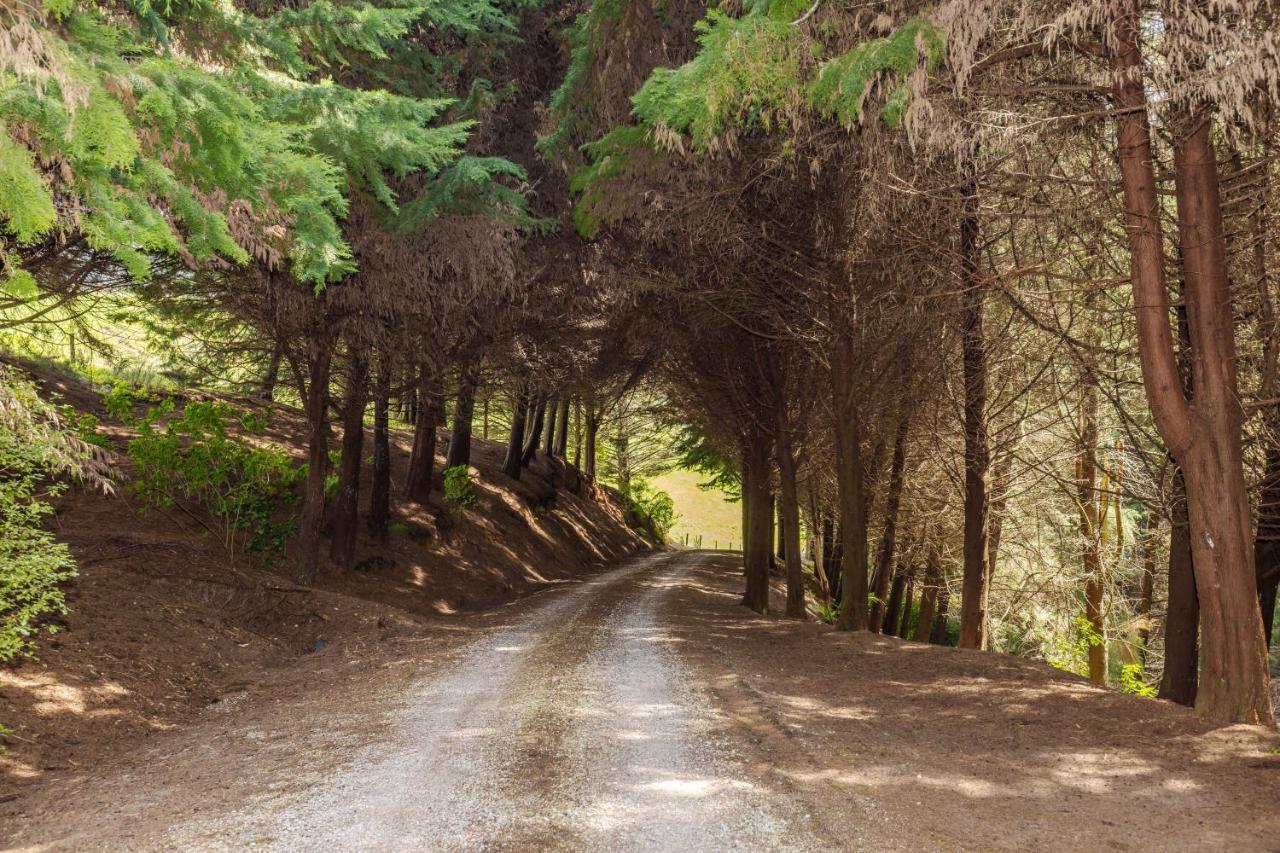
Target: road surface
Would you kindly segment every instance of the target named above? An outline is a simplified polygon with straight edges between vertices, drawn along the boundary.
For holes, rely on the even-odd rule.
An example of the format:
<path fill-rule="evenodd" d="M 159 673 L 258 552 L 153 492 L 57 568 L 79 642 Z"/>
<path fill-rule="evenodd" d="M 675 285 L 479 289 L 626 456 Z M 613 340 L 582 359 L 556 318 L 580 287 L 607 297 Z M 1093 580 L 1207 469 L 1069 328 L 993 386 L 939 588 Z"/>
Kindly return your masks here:
<path fill-rule="evenodd" d="M 638 558 L 536 604 L 523 617 L 478 639 L 444 670 L 405 686 L 409 695 L 382 739 L 314 785 L 292 786 L 292 793 L 262 796 L 229 813 L 216 813 L 174 826 L 157 846 L 193 849 L 366 850 L 804 850 L 820 848 L 803 808 L 751 778 L 737 758 L 739 746 L 674 656 L 661 617 L 664 589 L 700 559 L 697 554 L 665 553 Z"/>

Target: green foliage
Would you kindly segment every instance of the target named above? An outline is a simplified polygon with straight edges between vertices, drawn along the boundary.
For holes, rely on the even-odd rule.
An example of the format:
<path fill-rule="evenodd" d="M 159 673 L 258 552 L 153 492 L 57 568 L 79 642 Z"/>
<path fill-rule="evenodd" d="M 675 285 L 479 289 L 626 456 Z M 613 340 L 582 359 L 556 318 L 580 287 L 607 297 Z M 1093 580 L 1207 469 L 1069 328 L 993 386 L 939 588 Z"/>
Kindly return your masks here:
<path fill-rule="evenodd" d="M 863 121 L 863 104 L 878 77 L 889 72 L 896 76 L 898 84 L 885 103 L 881 115 L 886 124 L 892 127 L 898 127 L 909 101 L 912 89 L 908 77 L 920 65 L 920 52 L 924 53 L 926 70 L 932 74 L 940 65 L 945 55 L 945 33 L 925 17 L 915 16 L 891 35 L 862 43 L 852 50 L 824 62 L 809 90 L 809 100 L 816 112 L 824 118 L 835 118 L 849 128 Z"/>
<path fill-rule="evenodd" d="M 190 402 L 178 412 L 172 398 L 142 397 L 149 405 L 141 416 L 133 415 L 140 397 L 120 382 L 104 397 L 109 412 L 140 433 L 127 443 L 127 452 L 134 465 L 134 478 L 128 486 L 148 507 L 165 509 L 189 500 L 205 506 L 222 525 L 225 544 L 233 554 L 237 546 L 270 562 L 282 556 L 285 542 L 297 519 L 288 509 L 297 501 L 294 487 L 305 475 L 305 467 L 295 466 L 287 453 L 275 447 L 258 447 L 230 430 L 236 427 L 248 434 L 258 434 L 266 427 L 265 417 L 221 402 Z"/>
<path fill-rule="evenodd" d="M 800 0 L 761 0 L 748 4 L 745 13 L 737 19 L 714 7 L 696 26 L 699 49 L 693 59 L 678 68 L 656 68 L 633 99 L 634 125 L 615 128 L 599 140 L 580 147 L 588 163 L 571 180 L 571 191 L 582 194 L 574 211 L 578 230 L 585 238 L 594 236 L 604 215 L 602 203 L 609 193 L 604 185 L 624 173 L 640 144 L 664 150 L 683 150 L 686 137 L 697 154 L 717 151 L 727 135 L 739 131 L 784 132 L 801 124 L 809 113 L 850 126 L 863 120 L 863 104 L 880 79 L 892 75 L 898 80 L 880 115 L 891 128 L 900 125 L 912 93 L 910 77 L 924 59 L 925 72 L 935 73 L 945 57 L 945 32 L 926 17 L 915 16 L 889 36 L 868 41 L 813 68 L 825 47 L 792 22 L 808 7 Z M 572 63 L 564 86 L 577 86 L 575 75 L 583 73 Z"/>
<path fill-rule="evenodd" d="M 422 26 L 484 38 L 513 29 L 507 12 L 491 3 L 450 0 L 399 2 L 315 2 L 254 17 L 232 4 L 197 2 L 154 4 L 145 0 L 116 6 L 61 1 L 0 7 L 0 26 L 11 34 L 0 54 L 0 229 L 19 245 L 59 231 L 81 232 L 93 248 L 112 254 L 135 278 L 147 277 L 152 254 L 244 262 L 267 245 L 283 246 L 297 278 L 320 285 L 340 279 L 355 268 L 340 225 L 350 190 L 365 191 L 394 213 L 399 204 L 385 174 L 436 173 L 461 156 L 472 122 L 447 120 L 450 97 L 422 97 L 422 65 L 397 66 L 424 51 L 415 33 Z M 412 96 L 314 78 L 318 68 L 347 68 L 343 80 L 360 79 L 362 72 L 388 81 L 400 74 Z M 10 287 L 28 285 L 13 253 L 0 238 L 0 274 Z M 485 178 L 510 174 L 490 166 Z M 498 194 L 506 205 L 514 202 L 509 191 Z"/>
<path fill-rule="evenodd" d="M 627 502 L 628 513 L 640 519 L 642 525 L 648 528 L 660 542 L 664 540 L 677 518 L 671 496 L 664 491 L 657 490 L 644 480 L 633 480 L 630 489 L 624 496 Z"/>
<path fill-rule="evenodd" d="M 459 512 L 474 508 L 477 504 L 478 500 L 469 466 L 465 465 L 459 465 L 445 469 L 443 478 L 444 488 L 444 496 L 447 502 Z"/>
<path fill-rule="evenodd" d="M 588 238 L 595 236 L 600 226 L 599 208 L 607 198 L 606 182 L 625 168 L 633 152 L 649 146 L 647 130 L 633 126 L 620 126 L 598 140 L 581 147 L 588 159 L 588 164 L 570 176 L 569 187 L 571 192 L 582 194 L 574 210 L 575 227 L 579 234 Z"/>
<path fill-rule="evenodd" d="M 1157 694 L 1155 687 L 1146 683 L 1143 678 L 1143 666 L 1138 663 L 1124 665 L 1120 670 L 1119 683 L 1121 692 L 1148 698 L 1155 698 Z"/>
<path fill-rule="evenodd" d="M 89 460 L 89 450 L 67 431 L 54 408 L 39 397 L 33 384 L 7 366 L 0 366 L 0 469 L 5 473 L 0 479 L 0 664 L 32 654 L 36 635 L 58 629 L 49 619 L 68 612 L 61 584 L 75 576 L 75 564 L 66 545 L 56 542 L 43 524 L 53 510 L 48 500 L 61 492 L 64 485 L 47 481 L 50 474 L 61 471 L 75 473 Z"/>
<path fill-rule="evenodd" d="M 589 90 L 591 69 L 595 61 L 597 47 L 611 29 L 610 25 L 620 20 L 626 8 L 624 0 L 595 0 L 570 26 L 565 34 L 570 53 L 569 65 L 563 80 L 550 97 L 548 106 L 550 114 L 555 120 L 554 130 L 537 142 L 538 150 L 544 153 L 565 153 L 564 148 L 589 127 L 591 120 L 593 99 Z"/>
<path fill-rule="evenodd" d="M 782 22 L 757 14 L 735 19 L 714 8 L 697 26 L 699 50 L 694 59 L 677 69 L 657 68 L 633 99 L 633 112 L 640 122 L 657 133 L 661 143 L 673 148 L 680 135 L 689 134 L 697 151 L 710 150 L 729 127 L 758 128 L 768 131 L 793 124 L 803 100 L 803 74 L 811 49 L 799 30 L 788 21 Z"/>
<path fill-rule="evenodd" d="M 742 486 L 740 473 L 736 464 L 722 455 L 713 444 L 706 433 L 694 426 L 685 425 L 676 439 L 676 449 L 679 456 L 677 467 L 695 471 L 711 478 L 699 484 L 699 489 L 724 492 L 726 502 L 736 502 L 741 499 Z"/>
<path fill-rule="evenodd" d="M 1046 642 L 1045 651 L 1046 661 L 1057 668 L 1083 676 L 1088 676 L 1088 663 L 1089 649 L 1106 641 L 1093 628 L 1089 621 L 1080 615 L 1072 620 L 1072 629 L 1069 635 L 1065 637 L 1054 635 Z"/>
<path fill-rule="evenodd" d="M 820 598 L 815 601 L 815 607 L 816 613 L 820 621 L 829 624 L 834 624 L 837 620 L 839 616 L 839 606 L 838 602 L 832 601 L 829 602 Z"/>

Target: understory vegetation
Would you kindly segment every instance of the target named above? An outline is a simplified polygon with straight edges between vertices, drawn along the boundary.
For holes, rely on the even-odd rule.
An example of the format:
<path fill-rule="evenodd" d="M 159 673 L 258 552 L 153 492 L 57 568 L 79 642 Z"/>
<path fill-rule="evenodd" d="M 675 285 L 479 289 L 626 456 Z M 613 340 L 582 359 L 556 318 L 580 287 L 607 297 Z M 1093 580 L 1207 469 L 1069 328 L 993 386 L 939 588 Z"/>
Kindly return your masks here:
<path fill-rule="evenodd" d="M 772 573 L 785 576 L 787 617 L 1039 659 L 1123 692 L 1181 702 L 1216 720 L 1272 724 L 1273 623 L 1280 572 L 1280 329 L 1275 306 L 1280 18 L 1265 0 L 904 0 L 855 4 L 491 0 L 180 3 L 0 0 L 0 343 L 13 355 L 79 372 L 105 394 L 106 421 L 125 432 L 113 471 L 104 421 L 44 399 L 16 366 L 0 370 L 0 663 L 30 653 L 36 632 L 56 628 L 74 566 L 49 517 L 60 489 L 122 485 L 147 511 L 183 513 L 215 527 L 232 563 L 247 556 L 309 587 L 323 574 L 354 571 L 358 544 L 378 546 L 402 523 L 389 509 L 392 490 L 456 526 L 471 523 L 482 497 L 471 466 L 474 437 L 506 444 L 502 472 L 513 484 L 538 477 L 588 496 L 615 489 L 632 526 L 661 542 L 682 509 L 653 483 L 671 469 L 692 471 L 741 510 L 745 606 L 766 614 Z M 294 459 L 265 435 L 283 406 L 305 422 L 306 460 Z M 407 471 L 391 471 L 392 429 L 413 435 Z"/>

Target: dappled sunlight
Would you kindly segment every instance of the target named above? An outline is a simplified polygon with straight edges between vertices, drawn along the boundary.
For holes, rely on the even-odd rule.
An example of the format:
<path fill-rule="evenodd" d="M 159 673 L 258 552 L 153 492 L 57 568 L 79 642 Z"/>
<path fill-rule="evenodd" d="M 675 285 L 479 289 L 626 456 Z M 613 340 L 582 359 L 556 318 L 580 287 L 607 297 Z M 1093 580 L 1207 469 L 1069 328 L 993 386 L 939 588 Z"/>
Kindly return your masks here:
<path fill-rule="evenodd" d="M 648 793 L 655 793 L 672 796 L 700 798 L 716 794 L 730 787 L 749 790 L 753 787 L 741 781 L 716 779 L 668 779 L 653 782 L 643 783 L 633 786 L 635 790 Z"/>
<path fill-rule="evenodd" d="M 39 715 L 71 714 L 95 716 L 114 716 L 122 713 L 115 709 L 93 709 L 92 704 L 129 694 L 123 686 L 109 681 L 95 686 L 75 686 L 57 681 L 53 676 L 44 674 L 26 675 L 19 672 L 0 675 L 0 686 L 10 685 L 29 692 L 31 699 L 30 710 Z"/>

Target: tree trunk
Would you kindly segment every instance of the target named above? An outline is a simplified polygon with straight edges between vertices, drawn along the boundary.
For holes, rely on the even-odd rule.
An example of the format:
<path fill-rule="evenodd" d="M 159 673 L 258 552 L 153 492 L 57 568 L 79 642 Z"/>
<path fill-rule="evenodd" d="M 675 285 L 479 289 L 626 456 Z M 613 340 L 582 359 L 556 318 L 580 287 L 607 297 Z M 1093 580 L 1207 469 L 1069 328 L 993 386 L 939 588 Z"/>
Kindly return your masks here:
<path fill-rule="evenodd" d="M 584 461 L 583 470 L 588 479 L 594 481 L 596 477 L 597 441 L 600 422 L 600 415 L 591 402 L 586 406 L 585 415 Z"/>
<path fill-rule="evenodd" d="M 906 586 L 907 580 L 905 571 L 899 571 L 893 578 L 886 608 L 883 625 L 886 629 L 884 633 L 891 635 L 896 634 L 901 618 L 902 601 Z"/>
<path fill-rule="evenodd" d="M 769 532 L 772 525 L 772 496 L 769 488 L 770 456 L 770 443 L 758 432 L 750 437 L 744 456 L 745 481 L 743 491 L 746 502 L 747 522 L 745 555 L 746 563 L 746 589 L 742 603 L 761 615 L 768 613 L 769 597 L 769 573 L 772 555 L 769 540 Z"/>
<path fill-rule="evenodd" d="M 391 481 L 389 435 L 389 406 L 390 384 L 389 366 L 385 357 L 378 370 L 374 392 L 373 452 L 370 505 L 368 522 L 371 536 L 379 543 L 385 543 L 388 536 L 390 516 L 390 497 Z"/>
<path fill-rule="evenodd" d="M 360 474 L 362 466 L 364 427 L 363 419 L 368 397 L 368 366 L 364 355 L 352 352 L 346 391 L 343 401 L 342 417 L 343 431 L 338 479 L 331 514 L 331 530 L 330 557 L 341 568 L 349 570 L 354 563 L 357 543 Z"/>
<path fill-rule="evenodd" d="M 1274 724 L 1269 685 L 1267 653 L 1258 605 L 1250 505 L 1243 473 L 1242 427 L 1243 414 L 1238 391 L 1232 303 L 1226 263 L 1220 194 L 1210 115 L 1202 110 L 1189 117 L 1186 127 L 1175 135 L 1174 155 L 1179 234 L 1185 271 L 1188 321 L 1192 344 L 1195 430 L 1180 459 L 1185 477 L 1194 571 L 1201 614 L 1200 676 L 1196 703 L 1197 712 L 1218 719 L 1261 724 Z"/>
<path fill-rule="evenodd" d="M 1165 664 L 1158 695 L 1164 699 L 1190 706 L 1195 705 L 1198 676 L 1198 645 L 1199 611 L 1183 477 L 1180 470 L 1175 472 L 1171 501 L 1168 591 L 1165 628 Z"/>
<path fill-rule="evenodd" d="M 556 439 L 552 453 L 562 459 L 567 459 L 568 440 L 571 399 L 567 394 L 561 401 L 557 422 L 558 426 Z"/>
<path fill-rule="evenodd" d="M 420 369 L 418 388 L 418 407 L 414 438 L 405 490 L 406 497 L 420 504 L 427 504 L 432 488 L 438 423 L 442 410 L 440 393 L 435 386 L 436 378 L 426 366 Z"/>
<path fill-rule="evenodd" d="M 930 544 L 928 548 L 926 570 L 920 602 L 920 608 L 915 631 L 912 637 L 913 641 L 925 643 L 929 642 L 936 612 L 938 608 L 939 590 L 942 579 L 942 568 L 941 553 L 936 545 Z"/>
<path fill-rule="evenodd" d="M 308 469 L 304 487 L 304 498 L 299 518 L 297 546 L 298 582 L 307 587 L 313 584 L 318 573 L 321 530 L 324 521 L 325 489 L 328 461 L 328 419 L 329 383 L 334 340 L 328 336 L 310 339 L 307 346 L 308 376 L 305 412 L 308 425 Z"/>
<path fill-rule="evenodd" d="M 1241 431 L 1242 413 L 1237 389 L 1232 306 L 1222 235 L 1222 212 L 1209 115 L 1201 107 L 1175 127 L 1174 154 L 1175 187 L 1193 365 L 1194 407 L 1181 388 L 1168 318 L 1168 299 L 1164 279 L 1162 240 L 1141 51 L 1141 0 L 1115 0 L 1114 56 L 1117 144 L 1124 195 L 1138 327 L 1139 352 L 1149 405 L 1158 430 L 1185 477 L 1193 565 L 1201 613 L 1201 670 L 1195 706 L 1200 714 L 1226 722 L 1273 723 L 1262 622 L 1259 617 L 1250 514 L 1242 469 Z"/>
<path fill-rule="evenodd" d="M 1013 450 L 1004 452 L 993 466 L 991 492 L 989 496 L 988 521 L 988 547 L 987 570 L 988 586 L 993 583 L 997 573 L 999 553 L 1006 511 L 1008 493 L 1012 485 Z"/>
<path fill-rule="evenodd" d="M 907 639 L 909 633 L 914 602 L 914 591 L 915 587 L 914 576 L 909 576 L 902 604 L 902 612 L 901 619 L 897 634 L 901 639 Z"/>
<path fill-rule="evenodd" d="M 1154 584 L 1156 569 L 1156 540 L 1159 524 L 1159 515 L 1149 506 L 1146 512 L 1146 529 L 1143 545 L 1139 599 L 1135 611 L 1139 624 L 1137 639 L 1139 660 L 1145 674 L 1151 630 L 1151 617 L 1154 601 Z"/>
<path fill-rule="evenodd" d="M 939 601 L 937 611 L 929 638 L 930 644 L 946 645 L 948 638 L 948 618 L 947 614 L 949 599 L 945 589 L 939 591 Z"/>
<path fill-rule="evenodd" d="M 272 402 L 274 398 L 274 390 L 277 385 L 280 367 L 284 356 L 284 344 L 282 340 L 277 339 L 273 346 L 272 354 L 260 384 L 258 395 L 258 399 L 264 402 Z"/>
<path fill-rule="evenodd" d="M 1266 448 L 1266 468 L 1259 499 L 1257 531 L 1255 540 L 1257 589 L 1265 640 L 1268 648 L 1272 640 L 1277 597 L 1277 587 L 1280 582 L 1280 447 L 1272 440 Z"/>
<path fill-rule="evenodd" d="M 827 522 L 818 506 L 811 482 L 809 488 L 810 514 L 813 530 L 813 546 L 815 573 L 821 595 L 826 603 L 831 604 L 831 590 L 828 573 L 829 569 L 829 563 L 827 558 L 829 546 L 827 539 Z"/>
<path fill-rule="evenodd" d="M 582 453 L 582 405 L 580 401 L 575 401 L 572 408 L 573 416 L 573 466 L 581 471 Z"/>
<path fill-rule="evenodd" d="M 547 396 L 539 394 L 535 405 L 531 407 L 532 415 L 529 432 L 521 457 L 521 465 L 526 466 L 534 460 L 545 422 L 547 407 Z"/>
<path fill-rule="evenodd" d="M 824 543 L 827 551 L 824 558 L 830 590 L 830 600 L 838 604 L 842 599 L 842 582 L 843 546 L 836 521 L 829 516 L 824 519 Z"/>
<path fill-rule="evenodd" d="M 504 474 L 513 480 L 519 480 L 522 466 L 523 444 L 526 427 L 526 414 L 529 407 L 529 396 L 526 383 L 521 381 L 513 397 L 511 422 L 507 450 L 502 469 Z"/>
<path fill-rule="evenodd" d="M 837 483 L 839 497 L 842 557 L 840 609 L 836 627 L 841 630 L 866 630 L 868 626 L 867 537 L 867 510 L 865 472 L 862 444 L 862 421 L 853 387 L 852 343 L 842 339 L 837 344 L 832 366 L 833 403 Z"/>
<path fill-rule="evenodd" d="M 1098 472 L 1097 454 L 1099 401 L 1096 375 L 1090 364 L 1084 363 L 1080 372 L 1081 403 L 1076 468 L 1076 477 L 1078 521 L 1085 581 L 1085 619 L 1091 635 L 1087 638 L 1088 674 L 1093 683 L 1105 686 L 1107 679 L 1107 654 L 1103 607 L 1104 584 L 1102 550 L 1102 527 L 1105 523 L 1106 497 L 1099 494 L 1097 486 Z"/>
<path fill-rule="evenodd" d="M 979 226 L 976 196 L 976 181 L 967 187 L 960 227 L 960 253 L 965 291 L 962 295 L 962 358 L 964 382 L 964 463 L 965 473 L 963 554 L 964 558 L 959 647 L 978 649 L 986 648 L 987 617 L 989 588 L 987 502 L 989 455 L 986 407 L 987 359 L 983 327 L 985 289 L 978 277 Z"/>
<path fill-rule="evenodd" d="M 805 594 L 800 545 L 800 516 L 798 491 L 796 481 L 796 467 L 787 414 L 785 406 L 778 403 L 775 407 L 777 414 L 776 455 L 779 467 L 781 500 L 779 508 L 779 516 L 781 524 L 781 555 L 785 563 L 787 592 L 786 615 L 792 618 L 806 618 Z"/>
<path fill-rule="evenodd" d="M 470 465 L 470 459 L 476 385 L 477 380 L 474 366 L 469 365 L 462 370 L 457 394 L 451 435 L 447 455 L 446 468 Z"/>
<path fill-rule="evenodd" d="M 547 404 L 543 444 L 543 453 L 549 457 L 554 455 L 558 416 L 560 409 L 559 402 L 552 398 Z"/>
<path fill-rule="evenodd" d="M 881 632 L 885 611 L 885 597 L 888 591 L 895 553 L 897 523 L 904 477 L 906 441 L 909 430 L 909 416 L 904 412 L 900 417 L 895 436 L 881 541 L 878 553 L 872 593 L 875 599 L 870 606 L 868 628 L 873 632 Z"/>

